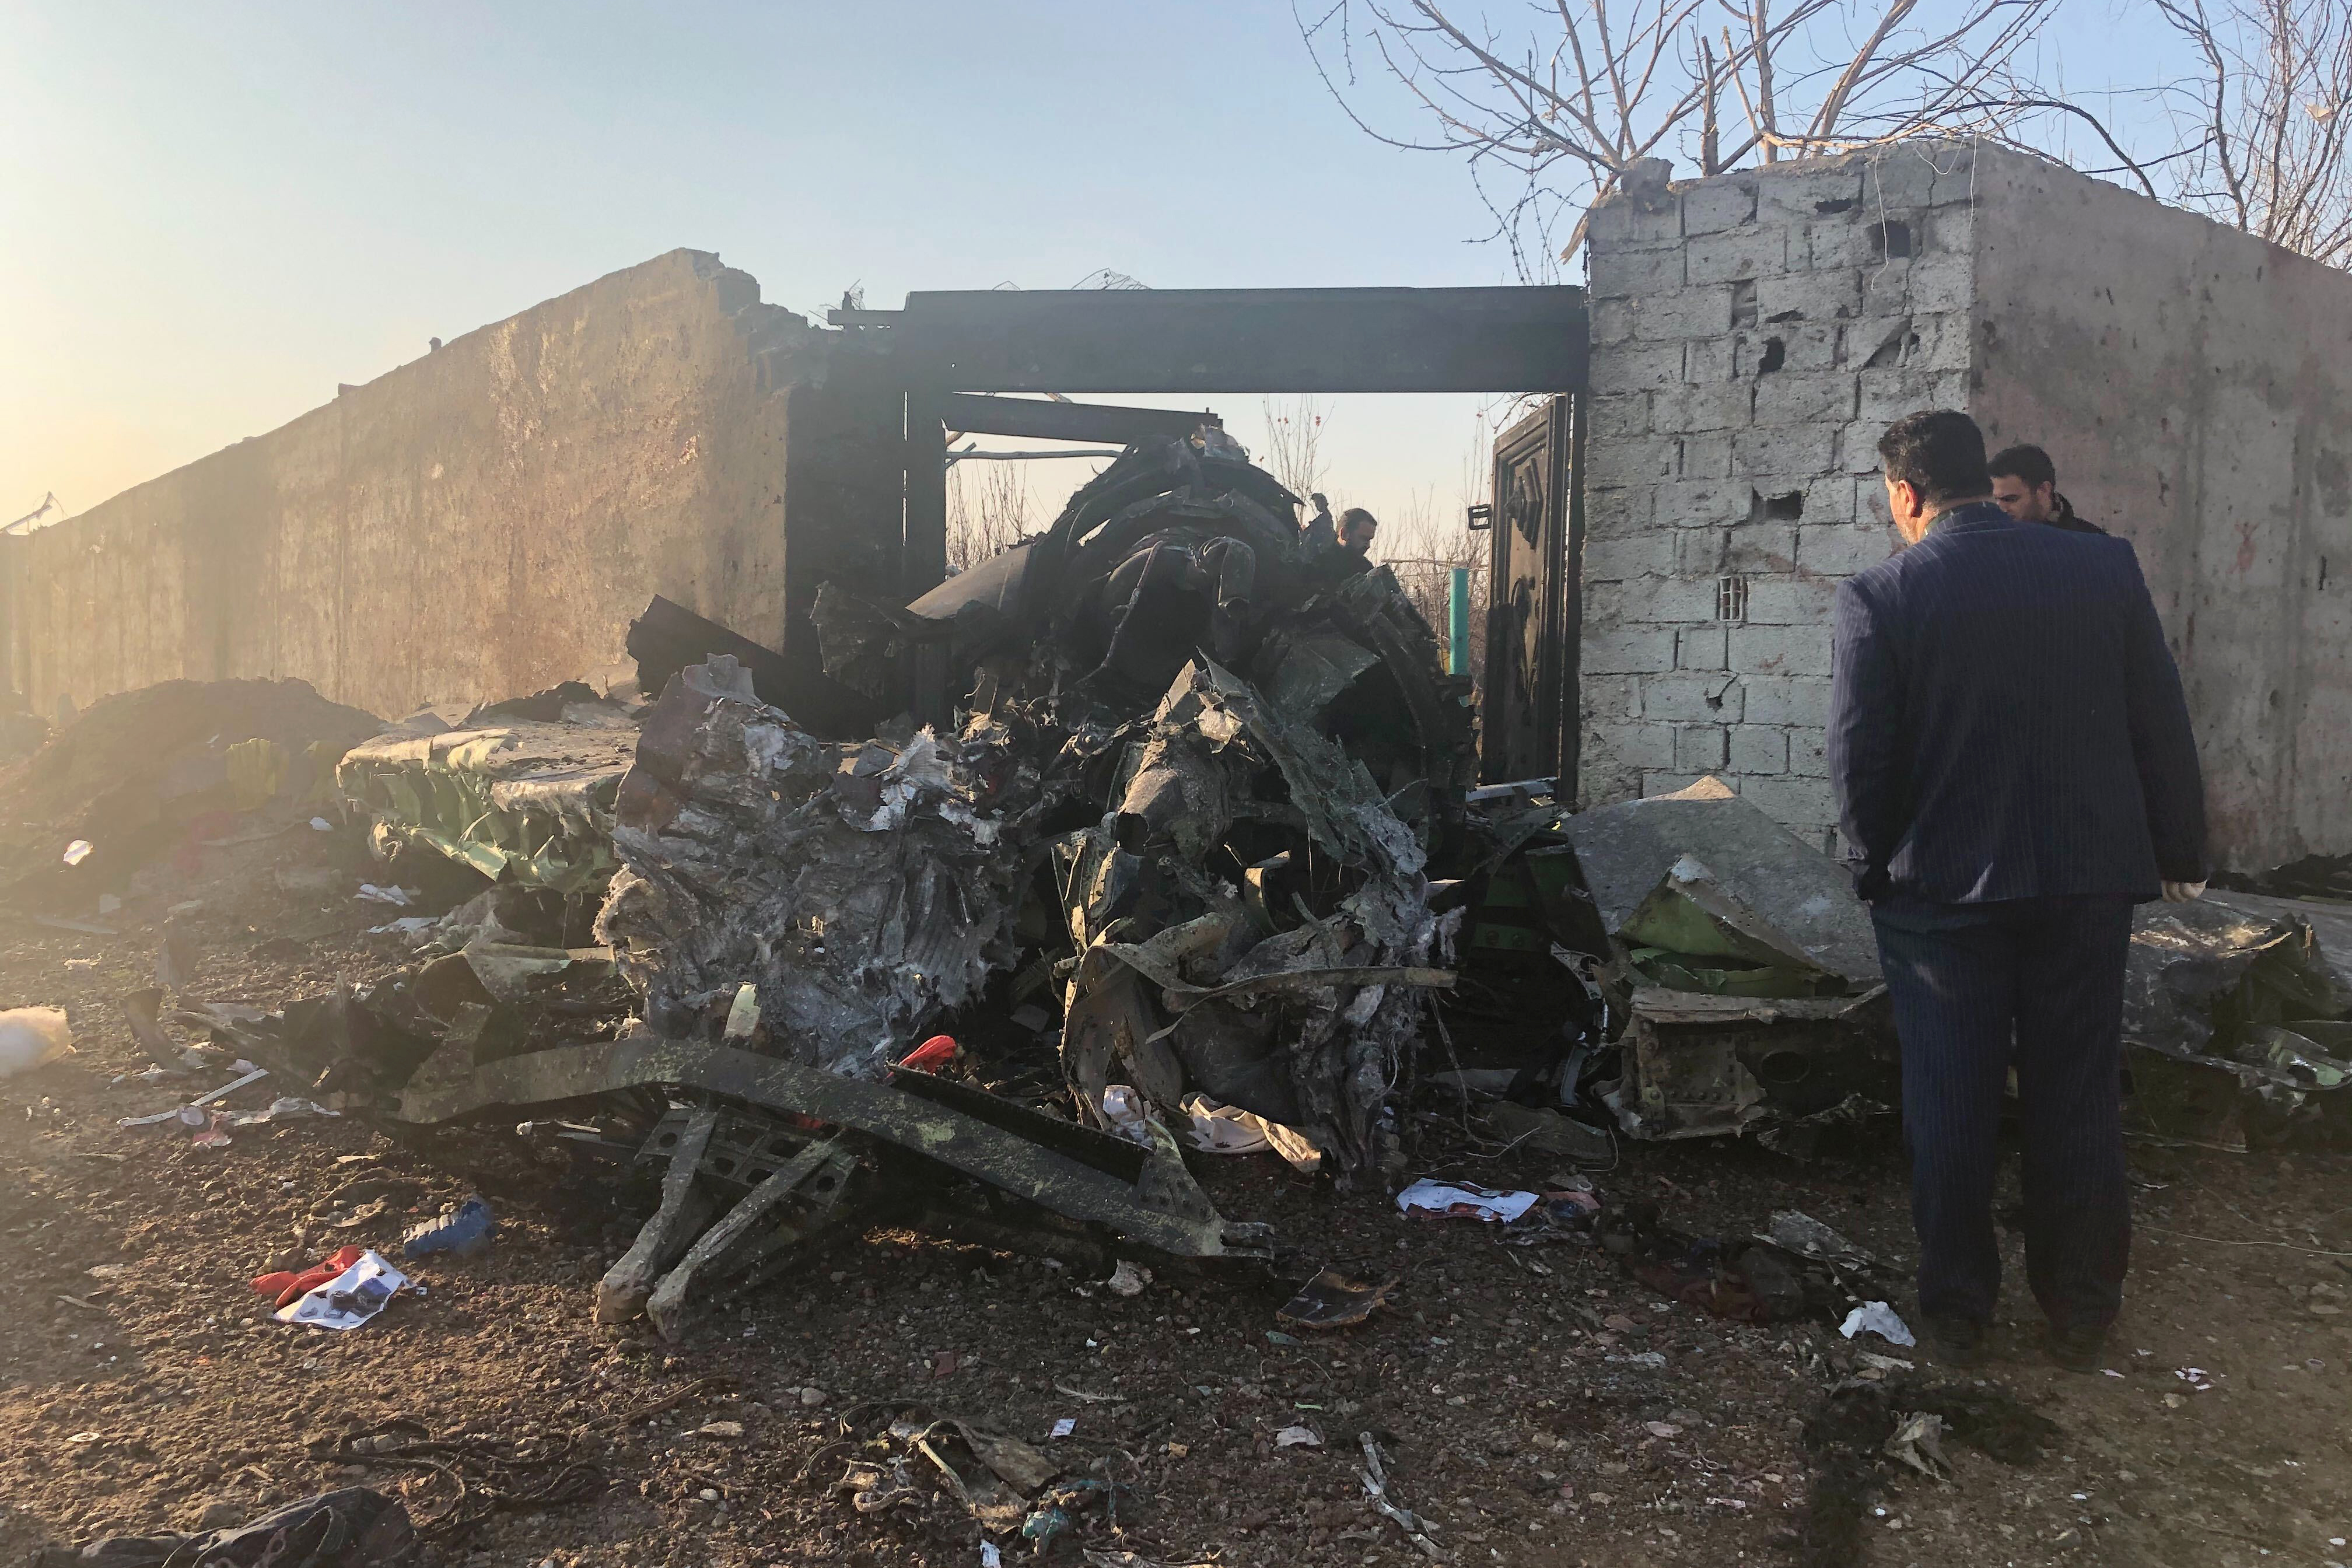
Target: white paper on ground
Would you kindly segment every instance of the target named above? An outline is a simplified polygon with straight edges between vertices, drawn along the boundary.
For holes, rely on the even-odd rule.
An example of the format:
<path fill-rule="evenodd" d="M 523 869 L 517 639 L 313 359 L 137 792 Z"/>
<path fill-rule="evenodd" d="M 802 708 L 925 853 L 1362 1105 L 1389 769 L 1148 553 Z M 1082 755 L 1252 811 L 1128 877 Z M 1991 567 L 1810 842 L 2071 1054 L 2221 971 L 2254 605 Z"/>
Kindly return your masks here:
<path fill-rule="evenodd" d="M 1444 1217 L 1472 1217 L 1489 1222 L 1510 1223 L 1519 1218 L 1537 1204 L 1539 1195 L 1532 1192 L 1500 1192 L 1464 1184 L 1444 1184 L 1423 1178 L 1397 1194 L 1399 1210 L 1409 1215 L 1418 1213 Z"/>
<path fill-rule="evenodd" d="M 1312 1173 L 1319 1168 L 1322 1156 L 1319 1149 L 1304 1134 L 1241 1108 L 1223 1105 L 1196 1092 L 1184 1100 L 1181 1106 L 1191 1120 L 1184 1134 L 1192 1146 L 1209 1152 L 1238 1154 L 1273 1151 L 1301 1173 Z"/>
<path fill-rule="evenodd" d="M 1909 1347 L 1916 1345 L 1916 1342 L 1912 1332 L 1889 1304 L 1884 1301 L 1871 1301 L 1853 1309 L 1841 1326 L 1841 1333 L 1849 1340 L 1864 1331 L 1875 1333 L 1887 1342 L 1899 1346 Z"/>
<path fill-rule="evenodd" d="M 315 1289 L 274 1314 L 278 1321 L 339 1331 L 355 1330 L 380 1313 L 392 1296 L 408 1284 L 408 1278 L 371 1249 L 335 1279 Z"/>

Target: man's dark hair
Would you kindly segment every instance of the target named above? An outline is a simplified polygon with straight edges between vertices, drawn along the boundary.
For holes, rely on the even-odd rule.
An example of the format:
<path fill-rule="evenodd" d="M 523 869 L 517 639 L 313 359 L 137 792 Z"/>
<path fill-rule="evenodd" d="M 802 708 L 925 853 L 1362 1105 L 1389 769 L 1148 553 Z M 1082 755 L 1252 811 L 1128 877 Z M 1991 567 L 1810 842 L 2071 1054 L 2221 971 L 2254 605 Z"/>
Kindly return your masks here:
<path fill-rule="evenodd" d="M 1912 484 L 1929 503 L 1986 495 L 1991 489 L 1981 431 L 1971 417 L 1954 410 L 1928 410 L 1906 416 L 1889 426 L 1877 444 L 1886 479 Z"/>
<path fill-rule="evenodd" d="M 1339 521 L 1341 532 L 1360 521 L 1378 527 L 1378 521 L 1368 510 L 1359 507 L 1351 507 L 1343 511 Z"/>
<path fill-rule="evenodd" d="M 2021 444 L 2007 447 L 1993 456 L 1988 463 L 1988 475 L 1995 478 L 2006 476 L 2017 478 L 2030 489 L 2056 483 L 2056 471 L 2053 461 L 2043 448 L 2032 444 Z"/>

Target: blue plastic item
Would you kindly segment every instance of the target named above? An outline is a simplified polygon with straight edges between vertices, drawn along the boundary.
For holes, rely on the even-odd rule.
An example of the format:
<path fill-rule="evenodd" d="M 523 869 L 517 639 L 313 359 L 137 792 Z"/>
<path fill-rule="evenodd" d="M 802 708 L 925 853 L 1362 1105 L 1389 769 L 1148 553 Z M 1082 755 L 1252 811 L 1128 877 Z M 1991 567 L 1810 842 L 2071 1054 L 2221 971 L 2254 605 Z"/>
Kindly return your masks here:
<path fill-rule="evenodd" d="M 401 1256 L 412 1258 L 437 1252 L 467 1254 L 488 1245 L 497 1221 L 488 1203 L 478 1194 L 469 1196 L 454 1212 L 415 1226 L 403 1235 L 400 1245 Z"/>

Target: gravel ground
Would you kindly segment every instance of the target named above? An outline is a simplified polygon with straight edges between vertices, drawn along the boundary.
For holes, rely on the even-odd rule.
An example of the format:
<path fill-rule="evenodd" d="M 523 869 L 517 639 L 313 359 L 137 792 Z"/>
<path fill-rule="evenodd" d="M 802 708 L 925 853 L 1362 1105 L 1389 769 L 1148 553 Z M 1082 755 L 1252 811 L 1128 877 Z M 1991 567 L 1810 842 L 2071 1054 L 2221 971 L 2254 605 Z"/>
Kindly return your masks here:
<path fill-rule="evenodd" d="M 638 1201 L 493 1128 L 394 1140 L 348 1119 L 240 1129 L 226 1149 L 194 1149 L 184 1131 L 117 1128 L 184 1091 L 117 1076 L 141 1068 L 115 998 L 150 980 L 161 921 L 174 903 L 196 961 L 185 994 L 273 1005 L 400 963 L 341 880 L 273 872 L 326 865 L 297 835 L 144 878 L 107 937 L 14 923 L 0 941 L 0 1003 L 66 1005 L 79 1041 L 74 1056 L 0 1085 L 0 1552 L 229 1519 L 341 1484 L 401 1490 L 422 1524 L 458 1496 L 453 1475 L 312 1448 L 394 1419 L 532 1459 L 583 1464 L 586 1496 L 432 1535 L 435 1561 L 472 1564 L 979 1564 L 981 1531 L 919 1459 L 906 1507 L 860 1515 L 834 1486 L 894 1411 L 963 1416 L 1029 1440 L 1073 1476 L 1110 1483 L 1042 1557 L 1127 1551 L 1157 1564 L 1410 1564 L 1423 1557 L 1363 1500 L 1358 1433 L 1379 1434 L 1399 1501 L 1427 1515 L 1449 1563 L 1550 1564 L 1791 1563 L 1822 1458 L 1803 1436 L 1832 1387 L 1864 1368 L 1829 1324 L 1736 1325 L 1660 1300 L 1586 1246 L 1504 1247 L 1476 1224 L 1404 1220 L 1378 1194 L 1339 1194 L 1262 1158 L 1218 1163 L 1203 1177 L 1224 1215 L 1265 1220 L 1320 1259 L 1400 1277 L 1395 1297 L 1363 1327 L 1287 1344 L 1267 1336 L 1297 1279 L 1205 1279 L 1167 1268 L 1131 1300 L 1038 1260 L 887 1231 L 837 1236 L 784 1280 L 703 1318 L 680 1343 L 592 1324 L 590 1287 L 635 1228 Z M 2069 1376 L 2041 1361 L 2020 1284 L 1987 1382 L 2059 1429 L 2042 1458 L 2013 1468 L 1952 1443 L 1950 1483 L 1870 1469 L 1862 1561 L 1890 1564 L 2352 1563 L 2352 1468 L 2344 1453 L 2352 1226 L 2344 1158 L 2138 1149 L 2138 1259 L 2107 1376 Z M 1895 1154 L 1801 1166 L 1750 1146 L 1633 1146 L 1599 1183 L 1612 1204 L 1646 1196 L 1682 1231 L 1743 1236 L 1780 1208 L 1802 1208 L 1905 1268 L 1910 1240 Z M 268 1322 L 245 1285 L 250 1275 L 353 1241 L 375 1246 L 476 1190 L 503 1215 L 490 1250 L 415 1266 L 428 1291 L 345 1336 Z M 1430 1173 L 1539 1186 L 1550 1163 L 1431 1160 Z M 1320 1446 L 1276 1446 L 1288 1426 L 1307 1427 Z"/>

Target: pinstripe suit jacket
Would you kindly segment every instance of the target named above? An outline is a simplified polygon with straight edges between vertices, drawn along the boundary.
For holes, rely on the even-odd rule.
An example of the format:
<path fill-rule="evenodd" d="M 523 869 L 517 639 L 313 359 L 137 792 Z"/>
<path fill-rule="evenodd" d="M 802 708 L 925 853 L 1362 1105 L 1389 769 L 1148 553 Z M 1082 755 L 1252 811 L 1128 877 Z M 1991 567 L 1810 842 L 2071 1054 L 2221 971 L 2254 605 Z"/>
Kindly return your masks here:
<path fill-rule="evenodd" d="M 1836 595 L 1828 756 L 1846 847 L 1863 898 L 1965 903 L 2068 895 L 2158 897 L 2159 879 L 2196 881 L 2205 877 L 2205 826 L 2200 770 L 2179 680 L 2132 546 L 2125 540 L 2013 521 L 1988 501 L 1953 509 L 1936 519 L 1921 542 L 1846 581 Z"/>

